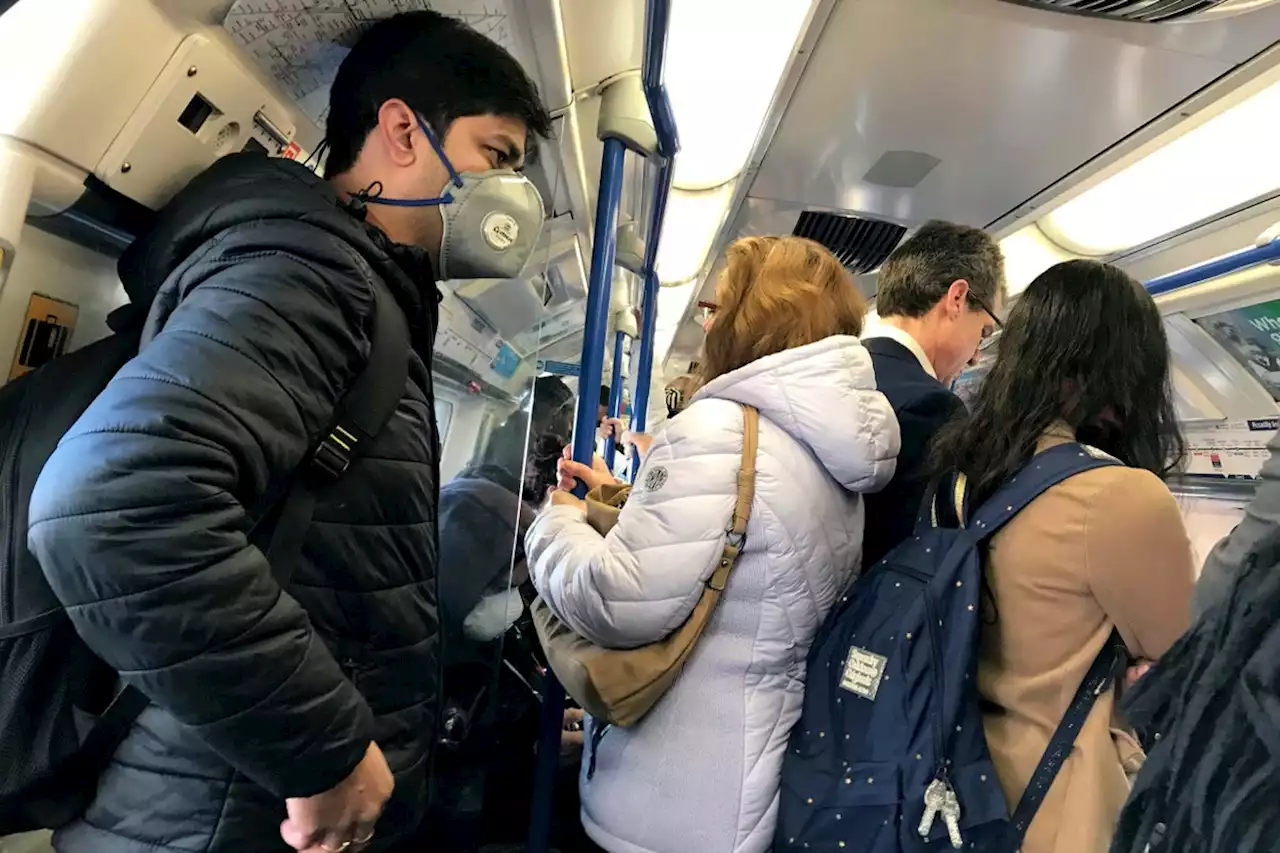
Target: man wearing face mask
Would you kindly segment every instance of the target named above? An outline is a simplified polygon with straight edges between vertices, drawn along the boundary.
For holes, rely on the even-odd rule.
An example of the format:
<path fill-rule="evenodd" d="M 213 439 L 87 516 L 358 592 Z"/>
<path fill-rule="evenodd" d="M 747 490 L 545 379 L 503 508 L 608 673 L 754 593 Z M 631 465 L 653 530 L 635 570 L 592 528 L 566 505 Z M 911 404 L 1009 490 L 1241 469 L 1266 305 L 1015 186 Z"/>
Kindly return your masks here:
<path fill-rule="evenodd" d="M 118 374 L 52 456 L 32 499 L 30 545 L 86 643 L 151 700 L 117 750 L 84 817 L 59 831 L 55 844 L 66 853 L 141 853 L 159 850 L 278 851 L 391 850 L 420 830 L 439 715 L 441 661 L 437 582 L 438 438 L 433 414 L 432 357 L 440 278 L 516 277 L 538 239 L 544 212 L 538 193 L 519 172 L 534 136 L 547 136 L 551 124 L 532 83 L 507 51 L 457 21 L 430 12 L 399 15 L 367 29 L 344 62 L 329 97 L 327 180 L 290 161 L 242 153 L 221 160 L 180 192 L 120 262 L 120 274 L 135 304 L 152 304 L 140 354 Z M 392 300 L 408 327 L 407 378 L 397 411 L 318 501 L 290 581 L 281 589 L 256 532 L 338 417 L 335 411 L 376 344 L 375 305 Z"/>

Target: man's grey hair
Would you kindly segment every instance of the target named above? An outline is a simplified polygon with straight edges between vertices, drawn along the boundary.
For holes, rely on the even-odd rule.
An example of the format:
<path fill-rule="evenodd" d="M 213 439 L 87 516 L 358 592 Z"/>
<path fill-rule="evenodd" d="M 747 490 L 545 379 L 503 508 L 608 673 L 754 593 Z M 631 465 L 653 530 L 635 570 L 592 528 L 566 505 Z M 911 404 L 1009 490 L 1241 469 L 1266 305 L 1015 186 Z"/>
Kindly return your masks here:
<path fill-rule="evenodd" d="M 1004 261 L 1000 248 L 990 235 L 978 228 L 939 221 L 929 221 L 897 247 L 881 267 L 877 277 L 876 310 L 881 317 L 894 316 L 921 317 L 929 312 L 946 294 L 952 283 L 960 279 L 966 280 L 975 299 L 992 309 L 1005 288 Z"/>

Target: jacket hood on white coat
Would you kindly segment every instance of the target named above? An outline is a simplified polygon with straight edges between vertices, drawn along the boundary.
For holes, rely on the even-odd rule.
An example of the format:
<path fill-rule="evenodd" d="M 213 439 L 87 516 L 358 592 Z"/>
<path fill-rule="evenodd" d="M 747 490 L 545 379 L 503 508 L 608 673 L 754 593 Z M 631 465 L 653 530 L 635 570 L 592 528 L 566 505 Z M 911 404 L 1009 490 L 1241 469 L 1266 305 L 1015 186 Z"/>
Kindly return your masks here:
<path fill-rule="evenodd" d="M 806 446 L 838 482 L 848 490 L 861 493 L 880 491 L 893 476 L 900 445 L 899 427 L 890 403 L 877 389 L 870 353 L 855 336 L 833 336 L 815 343 L 764 357 L 709 382 L 694 395 L 693 402 L 706 398 L 725 399 L 756 408 L 760 415 Z"/>

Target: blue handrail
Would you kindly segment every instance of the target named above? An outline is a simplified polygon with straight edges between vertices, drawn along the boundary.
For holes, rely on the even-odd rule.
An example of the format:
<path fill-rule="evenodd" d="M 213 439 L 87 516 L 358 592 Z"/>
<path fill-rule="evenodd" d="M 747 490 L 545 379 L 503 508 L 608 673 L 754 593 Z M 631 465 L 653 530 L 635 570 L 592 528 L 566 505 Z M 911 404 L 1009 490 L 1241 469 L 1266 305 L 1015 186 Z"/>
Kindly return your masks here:
<path fill-rule="evenodd" d="M 595 451 L 596 419 L 617 238 L 616 226 L 621 197 L 622 170 L 626 148 L 619 139 L 605 139 L 595 223 L 593 253 L 589 281 L 573 446 L 574 460 L 590 465 Z M 645 293 L 635 409 L 642 429 L 648 400 L 657 308 L 658 280 L 654 269 L 658 242 L 671 183 L 671 164 L 678 147 L 674 118 L 662 79 L 670 9 L 668 0 L 647 0 L 642 82 L 658 141 L 659 165 L 644 256 Z M 555 777 L 558 766 L 565 696 L 556 676 L 548 672 L 540 717 L 539 743 L 526 852 L 547 853 L 550 842 Z M 621 370 L 615 369 L 610 405 L 611 412 L 616 411 L 614 399 L 621 403 Z"/>
<path fill-rule="evenodd" d="M 573 438 L 573 459 L 590 466 L 595 453 L 598 419 L 599 390 L 602 384 L 605 339 L 609 318 L 610 298 L 617 244 L 617 224 L 621 199 L 626 145 L 620 138 L 606 138 L 603 143 L 603 152 L 594 231 L 592 260 L 589 275 L 584 331 L 578 389 L 578 403 Z M 585 489 L 580 485 L 578 497 L 585 497 Z"/>
<path fill-rule="evenodd" d="M 624 354 L 626 331 L 616 330 L 612 363 L 612 374 L 607 416 L 613 419 L 618 419 L 621 415 L 623 399 L 624 374 Z M 607 439 L 604 457 L 608 469 L 612 472 L 614 467 L 618 437 L 610 433 Z"/>
<path fill-rule="evenodd" d="M 660 284 L 656 271 L 656 258 L 662 226 L 673 179 L 674 158 L 680 147 L 674 118 L 663 80 L 666 44 L 670 13 L 670 0 L 648 0 L 646 7 L 646 30 L 642 79 L 658 141 L 657 173 L 651 207 L 651 217 L 646 238 L 642 272 L 644 284 L 635 398 L 633 402 L 632 432 L 645 432 L 653 365 L 659 290 Z M 638 454 L 633 461 L 632 477 L 638 472 L 640 461 Z"/>
<path fill-rule="evenodd" d="M 675 120 L 663 81 L 667 35 L 669 30 L 670 6 L 669 0 L 646 0 L 645 36 L 642 75 L 643 84 L 658 142 L 658 155 L 664 160 L 670 162 L 678 151 L 679 146 Z M 660 225 L 661 215 L 654 217 Z"/>
<path fill-rule="evenodd" d="M 606 138 L 604 143 L 595 221 L 592 261 L 589 276 L 585 321 L 572 452 L 575 460 L 590 466 L 594 457 L 597 426 L 599 390 L 602 383 L 604 341 L 609 318 L 610 294 L 616 253 L 618 213 L 620 207 L 626 146 L 619 138 Z M 540 715 L 539 741 L 526 850 L 530 853 L 545 853 L 549 850 L 556 773 L 558 768 L 565 702 L 564 691 L 553 673 L 548 672 Z M 585 496 L 586 486 L 580 482 L 574 494 Z"/>
<path fill-rule="evenodd" d="M 1156 296 L 1222 276 L 1251 266 L 1280 260 L 1280 237 L 1260 246 L 1252 247 L 1200 265 L 1152 280 L 1146 283 L 1145 287 L 1151 295 Z"/>

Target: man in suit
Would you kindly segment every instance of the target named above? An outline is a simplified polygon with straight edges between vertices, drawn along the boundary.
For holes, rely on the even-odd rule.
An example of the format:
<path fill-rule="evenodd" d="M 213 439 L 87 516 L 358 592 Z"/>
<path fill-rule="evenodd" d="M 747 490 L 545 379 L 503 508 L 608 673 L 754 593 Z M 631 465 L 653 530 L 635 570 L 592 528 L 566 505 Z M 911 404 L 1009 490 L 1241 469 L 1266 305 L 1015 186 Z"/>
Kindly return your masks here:
<path fill-rule="evenodd" d="M 863 338 L 872 358 L 879 390 L 886 395 L 899 421 L 902 445 L 894 478 L 882 492 L 867 496 L 863 565 L 871 566 L 911 533 L 928 483 L 929 444 L 940 427 L 964 408 L 950 389 L 952 382 L 977 355 L 981 343 L 998 329 L 1005 285 L 1003 255 L 994 240 L 980 229 L 932 220 L 919 229 L 893 252 L 879 272 L 875 300 L 878 317 L 869 320 Z"/>

